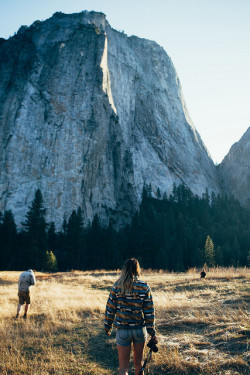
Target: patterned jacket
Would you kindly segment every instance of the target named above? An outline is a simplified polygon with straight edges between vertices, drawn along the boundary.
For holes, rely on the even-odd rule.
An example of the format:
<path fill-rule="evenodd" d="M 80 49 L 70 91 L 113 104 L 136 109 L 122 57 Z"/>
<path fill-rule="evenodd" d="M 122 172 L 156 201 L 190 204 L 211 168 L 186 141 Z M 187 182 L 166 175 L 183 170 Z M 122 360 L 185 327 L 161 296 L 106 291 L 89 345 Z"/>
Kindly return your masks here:
<path fill-rule="evenodd" d="M 140 280 L 136 277 L 133 282 L 132 286 L 132 290 L 130 294 L 122 294 L 117 282 L 113 286 L 107 302 L 105 316 L 105 330 L 107 335 L 110 335 L 112 331 L 113 323 L 116 328 L 135 328 L 146 327 L 148 334 L 154 337 L 155 333 L 155 310 L 150 288 L 145 282 Z"/>

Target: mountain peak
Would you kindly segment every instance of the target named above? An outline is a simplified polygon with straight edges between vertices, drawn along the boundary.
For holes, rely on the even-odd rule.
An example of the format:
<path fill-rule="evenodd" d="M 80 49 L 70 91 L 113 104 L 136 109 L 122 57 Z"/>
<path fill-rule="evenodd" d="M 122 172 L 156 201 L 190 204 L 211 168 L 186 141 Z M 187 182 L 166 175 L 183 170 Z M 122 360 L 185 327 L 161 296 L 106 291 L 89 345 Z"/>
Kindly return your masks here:
<path fill-rule="evenodd" d="M 221 178 L 223 190 L 229 194 L 233 194 L 244 206 L 250 207 L 250 126 L 238 142 L 234 143 L 220 165 L 218 167 Z"/>
<path fill-rule="evenodd" d="M 196 194 L 200 195 L 206 190 L 218 192 L 219 188 L 216 169 L 203 143 L 188 114 L 177 74 L 169 56 L 157 43 L 135 37 L 129 37 L 112 29 L 103 13 L 85 11 L 77 14 L 56 13 L 46 21 L 36 21 L 28 28 L 20 29 L 17 36 L 6 41 L 0 47 L 1 60 L 0 65 L 0 116 L 2 124 L 0 149 L 0 210 L 12 209 L 19 224 L 22 220 L 27 207 L 31 203 L 36 189 L 40 189 L 47 204 L 47 218 L 60 226 L 64 215 L 69 216 L 72 210 L 80 206 L 83 211 L 85 223 L 92 220 L 97 212 L 102 222 L 107 224 L 111 218 L 117 223 L 123 225 L 127 223 L 139 205 L 144 184 L 151 184 L 153 196 L 159 188 L 162 193 L 170 193 L 174 184 L 184 183 Z"/>

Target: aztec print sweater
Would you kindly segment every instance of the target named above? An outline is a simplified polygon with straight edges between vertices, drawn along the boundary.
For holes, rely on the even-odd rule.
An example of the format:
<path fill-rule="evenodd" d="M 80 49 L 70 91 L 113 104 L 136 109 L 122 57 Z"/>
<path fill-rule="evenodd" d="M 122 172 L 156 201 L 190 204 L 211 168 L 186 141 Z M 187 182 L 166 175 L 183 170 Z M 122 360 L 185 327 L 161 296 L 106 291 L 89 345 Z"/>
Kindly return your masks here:
<path fill-rule="evenodd" d="M 155 314 L 153 300 L 149 286 L 143 281 L 140 280 L 136 277 L 133 282 L 132 286 L 132 290 L 130 294 L 122 294 L 117 282 L 113 286 L 107 302 L 105 316 L 105 321 L 104 325 L 106 334 L 110 335 L 112 331 L 113 323 L 116 328 L 129 328 L 127 329 L 146 327 L 148 334 L 153 337 L 155 334 Z"/>

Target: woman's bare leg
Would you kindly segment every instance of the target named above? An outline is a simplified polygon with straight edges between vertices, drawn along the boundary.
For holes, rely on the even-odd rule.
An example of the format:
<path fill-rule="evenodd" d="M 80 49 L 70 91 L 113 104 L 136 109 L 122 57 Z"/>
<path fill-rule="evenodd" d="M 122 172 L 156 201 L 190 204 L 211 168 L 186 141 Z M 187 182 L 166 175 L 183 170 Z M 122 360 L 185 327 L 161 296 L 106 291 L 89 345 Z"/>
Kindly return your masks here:
<path fill-rule="evenodd" d="M 131 349 L 131 345 L 127 346 L 123 346 L 117 345 L 119 358 L 119 375 L 128 375 L 129 367 L 130 353 Z"/>
<path fill-rule="evenodd" d="M 143 343 L 134 343 L 134 361 L 135 371 L 135 375 L 138 375 L 141 369 L 142 365 L 142 361 L 143 353 L 145 342 Z"/>

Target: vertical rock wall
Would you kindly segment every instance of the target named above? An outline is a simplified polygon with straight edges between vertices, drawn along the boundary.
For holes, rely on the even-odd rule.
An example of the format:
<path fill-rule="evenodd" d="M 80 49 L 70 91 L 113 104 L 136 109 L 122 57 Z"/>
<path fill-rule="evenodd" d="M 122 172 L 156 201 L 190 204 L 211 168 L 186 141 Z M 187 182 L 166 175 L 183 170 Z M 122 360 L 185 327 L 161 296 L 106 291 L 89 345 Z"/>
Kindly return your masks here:
<path fill-rule="evenodd" d="M 154 42 L 136 37 L 129 37 L 112 29 L 102 13 L 84 12 L 77 14 L 67 15 L 58 13 L 45 22 L 35 22 L 30 28 L 22 27 L 16 35 L 0 44 L 0 119 L 1 123 L 0 162 L 0 210 L 12 209 L 18 224 L 22 221 L 37 188 L 41 189 L 46 204 L 48 220 L 54 220 L 59 227 L 64 215 L 68 216 L 78 205 L 83 208 L 85 223 L 92 220 L 94 214 L 98 213 L 105 224 L 112 218 L 118 225 L 124 225 L 138 206 L 144 182 L 151 183 L 154 193 L 158 187 L 163 192 L 170 193 L 173 183 L 186 183 L 194 193 L 201 194 L 207 189 L 219 191 L 216 169 L 187 112 L 178 78 L 172 63 L 165 51 Z"/>
<path fill-rule="evenodd" d="M 250 126 L 241 139 L 232 146 L 229 152 L 218 167 L 219 174 L 223 191 L 229 195 L 232 195 L 240 201 L 243 206 L 250 208 Z"/>

